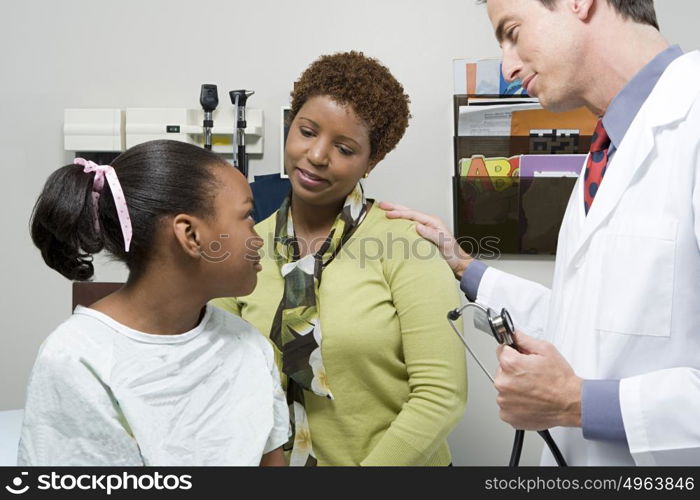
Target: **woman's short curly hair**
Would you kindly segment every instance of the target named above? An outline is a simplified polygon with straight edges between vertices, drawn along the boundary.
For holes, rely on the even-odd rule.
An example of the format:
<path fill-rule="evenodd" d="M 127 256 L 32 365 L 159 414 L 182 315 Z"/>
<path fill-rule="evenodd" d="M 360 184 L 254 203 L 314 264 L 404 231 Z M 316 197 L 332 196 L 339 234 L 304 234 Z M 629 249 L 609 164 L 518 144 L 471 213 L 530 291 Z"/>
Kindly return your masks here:
<path fill-rule="evenodd" d="M 318 96 L 327 96 L 339 104 L 351 106 L 354 111 L 368 126 L 371 151 L 370 160 L 379 161 L 396 146 L 404 134 L 410 117 L 409 106 L 410 100 L 403 87 L 393 76 L 388 69 L 377 60 L 366 56 L 361 52 L 352 51 L 321 56 L 306 69 L 295 83 L 291 96 L 291 112 L 289 118 L 290 124 L 308 99 Z"/>

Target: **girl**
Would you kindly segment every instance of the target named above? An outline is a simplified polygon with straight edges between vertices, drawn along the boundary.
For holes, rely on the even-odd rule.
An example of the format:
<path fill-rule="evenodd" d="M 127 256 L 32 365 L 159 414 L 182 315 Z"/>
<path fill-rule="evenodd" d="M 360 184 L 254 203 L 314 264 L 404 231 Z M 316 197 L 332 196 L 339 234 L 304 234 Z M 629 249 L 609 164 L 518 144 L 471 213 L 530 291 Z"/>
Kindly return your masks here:
<path fill-rule="evenodd" d="M 253 228 L 251 191 L 242 175 L 219 157 L 193 145 L 172 141 L 153 141 L 133 147 L 114 160 L 113 168 L 78 159 L 51 174 L 36 204 L 31 223 L 32 238 L 47 264 L 69 279 L 86 280 L 93 276 L 92 255 L 104 249 L 128 266 L 129 276 L 125 287 L 88 307 L 77 307 L 72 316 L 51 333 L 42 346 L 30 378 L 18 460 L 21 465 L 284 465 L 280 447 L 288 438 L 288 414 L 270 344 L 255 329 L 241 319 L 206 304 L 211 298 L 250 293 L 256 285 L 261 241 Z"/>
<path fill-rule="evenodd" d="M 301 75 L 292 92 L 291 125 L 285 148 L 285 167 L 293 189 L 278 211 L 256 227 L 265 240 L 261 286 L 250 295 L 218 300 L 216 304 L 246 318 L 275 342 L 278 361 L 285 376 L 295 427 L 290 464 L 294 465 L 448 465 L 452 461 L 446 438 L 463 414 L 466 397 L 465 354 L 445 318 L 445 312 L 461 303 L 451 271 L 432 245 L 420 238 L 411 222 L 388 220 L 372 200 L 365 197 L 360 179 L 367 176 L 403 136 L 409 119 L 408 100 L 400 83 L 377 61 L 355 52 L 320 57 Z"/>

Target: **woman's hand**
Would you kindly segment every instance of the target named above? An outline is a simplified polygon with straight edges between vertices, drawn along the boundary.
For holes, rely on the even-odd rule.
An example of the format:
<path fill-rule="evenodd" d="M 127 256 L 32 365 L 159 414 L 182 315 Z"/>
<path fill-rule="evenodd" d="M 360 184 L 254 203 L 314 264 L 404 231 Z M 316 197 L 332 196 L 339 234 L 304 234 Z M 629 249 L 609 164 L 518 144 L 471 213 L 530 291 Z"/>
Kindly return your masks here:
<path fill-rule="evenodd" d="M 263 455 L 260 464 L 263 467 L 284 466 L 288 465 L 283 453 L 282 446 L 268 453 Z"/>
<path fill-rule="evenodd" d="M 410 220 L 417 222 L 416 230 L 420 236 L 434 243 L 438 248 L 443 257 L 447 262 L 457 279 L 461 279 L 463 272 L 474 259 L 462 249 L 447 226 L 440 218 L 422 213 L 397 204 L 386 202 L 380 202 L 379 207 L 386 211 L 386 217 L 393 219 L 400 218 Z"/>

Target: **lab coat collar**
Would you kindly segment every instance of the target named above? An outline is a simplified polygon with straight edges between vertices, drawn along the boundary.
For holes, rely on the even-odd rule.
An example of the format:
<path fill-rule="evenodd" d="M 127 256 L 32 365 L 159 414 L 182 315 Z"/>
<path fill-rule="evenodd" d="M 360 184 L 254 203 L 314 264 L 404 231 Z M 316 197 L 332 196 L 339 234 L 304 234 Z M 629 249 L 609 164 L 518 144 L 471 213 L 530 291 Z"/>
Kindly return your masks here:
<path fill-rule="evenodd" d="M 579 181 L 576 186 L 575 198 L 573 220 L 578 234 L 568 262 L 575 262 L 581 257 L 594 233 L 609 217 L 625 192 L 655 147 L 656 134 L 661 129 L 684 119 L 700 92 L 700 87 L 694 83 L 700 81 L 700 51 L 694 51 L 680 57 L 670 64 L 633 121 L 618 150 L 613 158 L 587 217 L 584 210 L 583 201 L 584 182 Z"/>

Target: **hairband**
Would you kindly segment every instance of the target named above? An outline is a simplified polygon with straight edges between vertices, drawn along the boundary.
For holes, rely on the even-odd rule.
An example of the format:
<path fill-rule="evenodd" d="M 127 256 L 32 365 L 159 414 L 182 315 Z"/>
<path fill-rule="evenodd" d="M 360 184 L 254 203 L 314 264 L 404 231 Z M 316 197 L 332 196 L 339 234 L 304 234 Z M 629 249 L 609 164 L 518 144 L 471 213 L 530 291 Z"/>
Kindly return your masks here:
<path fill-rule="evenodd" d="M 117 177 L 115 169 L 109 165 L 98 165 L 92 161 L 86 160 L 82 158 L 76 158 L 73 163 L 84 167 L 83 172 L 88 173 L 95 172 L 93 183 L 92 196 L 96 228 L 99 232 L 98 202 L 104 186 L 105 177 L 106 178 L 111 190 L 115 203 L 124 241 L 125 251 L 128 253 L 133 232 L 130 218 L 126 202 L 123 191 Z"/>

